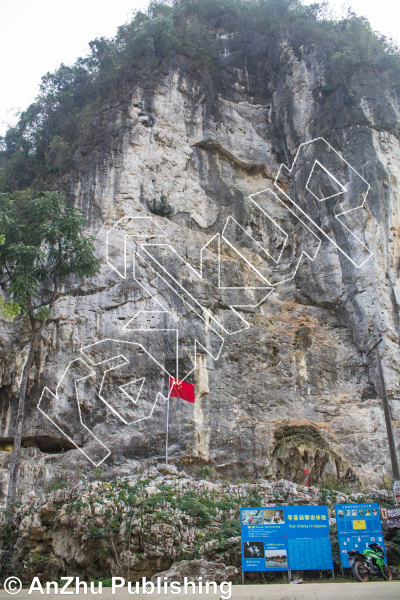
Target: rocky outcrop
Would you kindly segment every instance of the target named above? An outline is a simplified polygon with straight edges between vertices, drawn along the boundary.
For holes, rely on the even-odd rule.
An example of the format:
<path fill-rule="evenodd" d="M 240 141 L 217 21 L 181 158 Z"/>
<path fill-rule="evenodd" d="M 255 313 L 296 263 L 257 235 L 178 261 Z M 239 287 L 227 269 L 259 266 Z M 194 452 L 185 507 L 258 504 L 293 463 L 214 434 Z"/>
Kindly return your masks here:
<path fill-rule="evenodd" d="M 324 503 L 328 505 L 331 527 L 335 524 L 334 504 L 363 501 L 377 501 L 384 505 L 392 499 L 392 491 L 383 489 L 361 489 L 355 485 L 339 489 L 323 489 L 313 486 L 306 487 L 282 479 L 274 483 L 263 480 L 233 484 L 192 478 L 175 467 L 161 464 L 144 472 L 140 476 L 105 480 L 106 472 L 89 481 L 84 479 L 74 487 L 67 487 L 65 480 L 54 481 L 46 491 L 44 500 L 30 499 L 18 508 L 15 521 L 16 529 L 3 536 L 3 572 L 19 573 L 25 581 L 37 576 L 44 582 L 63 576 L 79 576 L 88 580 L 120 576 L 129 581 L 160 576 L 176 581 L 185 576 L 196 582 L 200 576 L 217 582 L 236 578 L 236 569 L 241 569 L 240 510 L 241 506 L 268 506 Z M 392 552 L 395 557 L 398 546 L 393 546 Z"/>
<path fill-rule="evenodd" d="M 136 343 L 144 338 L 123 328 L 141 311 L 154 311 L 154 300 L 162 310 L 152 316 L 152 329 L 179 329 L 179 368 L 187 374 L 192 368 L 197 397 L 194 405 L 178 399 L 170 402 L 169 424 L 170 460 L 190 473 L 207 466 L 220 477 L 238 478 L 263 477 L 272 480 L 283 477 L 302 483 L 304 463 L 308 465 L 312 485 L 331 475 L 342 481 L 364 480 L 374 482 L 391 473 L 375 360 L 364 355 L 372 336 L 383 335 L 381 351 L 396 440 L 399 445 L 399 243 L 399 143 L 397 125 L 399 114 L 398 97 L 385 73 L 373 79 L 369 73 L 357 71 L 349 82 L 326 93 L 323 62 L 316 49 L 304 47 L 298 57 L 287 42 L 278 47 L 279 69 L 263 59 L 247 65 L 245 53 L 233 51 L 234 37 L 220 37 L 223 80 L 210 83 L 177 64 L 150 89 L 144 84 L 131 89 L 128 111 L 125 104 L 104 107 L 96 117 L 104 129 L 101 146 L 76 154 L 74 168 L 59 185 L 89 220 L 88 233 L 95 236 L 98 255 L 104 258 L 101 275 L 83 285 L 66 287 L 57 302 L 31 373 L 25 435 L 28 447 L 22 452 L 21 487 L 24 497 L 39 496 L 51 480 L 61 475 L 72 484 L 94 467 L 36 408 L 44 387 L 54 393 L 70 362 L 82 358 L 81 348 L 109 338 Z M 374 258 L 359 269 L 324 238 L 315 261 L 303 259 L 293 279 L 278 287 L 258 306 L 240 311 L 250 326 L 234 335 L 223 335 L 225 345 L 218 359 L 202 351 L 194 362 L 194 340 L 198 335 L 208 351 L 212 342 L 209 330 L 146 263 L 137 263 L 140 285 L 132 278 L 131 263 L 124 279 L 105 261 L 107 232 L 123 217 L 153 218 L 181 259 L 199 269 L 201 249 L 234 218 L 257 241 L 267 234 L 255 216 L 248 196 L 264 190 L 274 190 L 273 181 L 282 163 L 291 167 L 300 144 L 322 135 L 370 185 L 363 218 L 355 226 L 357 235 L 372 252 Z M 98 397 L 100 373 L 92 391 L 81 395 L 81 412 L 67 408 L 68 397 L 60 401 L 70 437 L 80 428 L 78 444 L 89 455 L 93 439 L 80 424 L 80 418 L 111 452 L 105 463 L 111 476 L 132 475 L 145 459 L 158 461 L 165 453 L 166 403 L 157 402 L 150 418 L 126 425 Z M 27 350 L 27 332 L 21 324 L 0 323 L 1 443 L 12 441 L 18 384 Z M 243 231 L 234 230 L 239 255 L 227 245 L 221 249 L 221 269 L 227 286 L 251 286 L 255 276 L 249 264 L 258 265 L 260 274 L 269 274 L 270 264 L 247 243 Z M 168 256 L 168 267 L 199 294 L 204 310 L 229 320 L 231 315 L 227 291 L 197 286 L 189 269 L 179 271 L 177 256 Z M 168 385 L 158 372 L 175 361 L 171 341 L 165 337 L 154 340 L 154 353 L 163 357 L 157 368 L 139 356 L 136 369 L 146 372 L 151 390 Z M 304 240 L 295 217 L 280 222 L 294 237 L 284 254 L 282 270 L 294 268 L 296 255 Z M 174 213 L 168 218 L 150 213 L 151 202 L 165 196 Z M 326 215 L 317 200 L 310 208 L 323 229 Z M 1 479 L 5 484 L 10 454 L 1 455 Z M 130 383 L 127 374 L 112 381 L 117 386 Z M 277 233 L 265 241 L 280 249 Z M 245 295 L 257 304 L 256 292 Z M 157 570 L 168 568 L 160 559 Z"/>
<path fill-rule="evenodd" d="M 236 578 L 239 573 L 235 567 L 231 566 L 227 567 L 222 562 L 210 562 L 204 560 L 193 560 L 181 561 L 173 564 L 169 570 L 164 572 L 159 573 L 152 577 L 153 583 L 157 582 L 157 578 L 161 577 L 162 581 L 170 582 L 175 581 L 183 584 L 185 579 L 197 583 L 200 581 L 206 582 L 207 581 L 219 584 L 223 582 L 229 582 Z"/>

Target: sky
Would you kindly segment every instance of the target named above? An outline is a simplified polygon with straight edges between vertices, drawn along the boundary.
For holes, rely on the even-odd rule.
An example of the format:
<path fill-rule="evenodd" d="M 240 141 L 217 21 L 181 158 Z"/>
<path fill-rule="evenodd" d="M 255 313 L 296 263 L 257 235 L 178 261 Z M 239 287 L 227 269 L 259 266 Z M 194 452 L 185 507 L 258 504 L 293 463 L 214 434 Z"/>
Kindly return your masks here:
<path fill-rule="evenodd" d="M 88 51 L 88 42 L 97 37 L 111 37 L 116 33 L 117 27 L 129 20 L 135 10 L 145 9 L 150 0 L 69 0 L 65 2 L 54 0 L 0 0 L 0 135 L 4 135 L 8 125 L 15 124 L 19 111 L 26 109 L 38 94 L 41 77 L 47 73 L 55 70 L 61 63 L 72 64 L 80 56 L 86 55 Z M 400 45 L 400 3 L 395 0 L 330 0 L 336 15 L 344 14 L 349 6 L 358 14 L 365 16 L 370 20 L 373 29 L 391 37 Z M 303 0 L 307 5 L 316 0 Z"/>

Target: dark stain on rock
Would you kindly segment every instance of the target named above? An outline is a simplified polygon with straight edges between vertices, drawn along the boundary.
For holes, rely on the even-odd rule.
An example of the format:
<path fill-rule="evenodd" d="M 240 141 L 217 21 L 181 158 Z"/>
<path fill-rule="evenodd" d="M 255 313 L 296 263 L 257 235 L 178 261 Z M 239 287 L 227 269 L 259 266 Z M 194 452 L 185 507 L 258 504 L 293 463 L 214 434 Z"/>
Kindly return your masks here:
<path fill-rule="evenodd" d="M 309 348 L 311 348 L 312 344 L 312 331 L 308 326 L 301 324 L 299 328 L 295 333 L 293 343 L 295 349 L 304 352 Z"/>

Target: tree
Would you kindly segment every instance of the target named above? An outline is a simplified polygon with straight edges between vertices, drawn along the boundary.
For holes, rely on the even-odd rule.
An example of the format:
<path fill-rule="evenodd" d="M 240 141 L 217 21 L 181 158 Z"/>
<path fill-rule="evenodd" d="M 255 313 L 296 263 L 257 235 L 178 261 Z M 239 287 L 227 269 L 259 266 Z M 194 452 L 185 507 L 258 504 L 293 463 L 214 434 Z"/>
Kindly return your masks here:
<path fill-rule="evenodd" d="M 23 369 L 19 392 L 17 416 L 6 509 L 8 522 L 12 519 L 11 509 L 14 504 L 17 490 L 23 423 L 29 374 L 34 362 L 36 349 L 44 326 L 50 317 L 52 308 L 60 293 L 60 286 L 66 283 L 68 278 L 74 277 L 80 280 L 97 274 L 100 269 L 100 261 L 95 258 L 93 238 L 84 236 L 82 232 L 85 220 L 81 211 L 67 207 L 64 196 L 57 192 L 45 192 L 38 198 L 30 189 L 12 194 L 0 194 L 0 286 L 4 294 L 0 304 L 0 314 L 7 318 L 20 318 L 28 321 L 30 330 L 28 356 Z"/>

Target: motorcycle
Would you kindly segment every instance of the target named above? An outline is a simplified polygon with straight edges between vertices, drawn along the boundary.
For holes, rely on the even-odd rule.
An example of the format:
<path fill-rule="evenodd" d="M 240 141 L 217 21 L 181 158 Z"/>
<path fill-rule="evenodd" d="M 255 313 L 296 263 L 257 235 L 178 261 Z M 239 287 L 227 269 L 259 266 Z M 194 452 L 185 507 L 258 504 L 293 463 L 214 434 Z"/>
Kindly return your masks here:
<path fill-rule="evenodd" d="M 368 582 L 371 576 L 381 576 L 386 580 L 392 580 L 392 574 L 384 559 L 385 555 L 381 546 L 377 543 L 372 543 L 365 549 L 363 553 L 357 550 L 348 551 L 349 557 L 349 563 L 352 568 L 353 575 L 358 582 Z"/>

